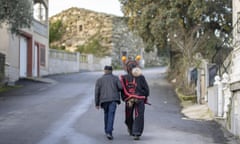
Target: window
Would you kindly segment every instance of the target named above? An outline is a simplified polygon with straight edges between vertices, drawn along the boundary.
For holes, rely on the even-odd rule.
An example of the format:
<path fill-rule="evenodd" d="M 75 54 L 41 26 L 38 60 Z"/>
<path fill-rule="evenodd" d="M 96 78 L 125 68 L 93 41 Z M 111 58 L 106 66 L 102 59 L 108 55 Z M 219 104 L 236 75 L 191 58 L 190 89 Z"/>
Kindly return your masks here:
<path fill-rule="evenodd" d="M 46 51 L 44 46 L 40 46 L 40 64 L 41 66 L 45 66 L 46 62 Z"/>
<path fill-rule="evenodd" d="M 127 56 L 127 52 L 126 51 L 122 51 L 122 56 Z"/>
<path fill-rule="evenodd" d="M 45 5 L 41 2 L 37 2 L 35 3 L 34 4 L 34 8 L 33 6 L 34 10 L 34 19 L 35 19 L 41 22 L 46 22 L 47 18 L 47 10 Z"/>
<path fill-rule="evenodd" d="M 83 29 L 82 25 L 79 25 L 79 31 L 80 33 Z"/>

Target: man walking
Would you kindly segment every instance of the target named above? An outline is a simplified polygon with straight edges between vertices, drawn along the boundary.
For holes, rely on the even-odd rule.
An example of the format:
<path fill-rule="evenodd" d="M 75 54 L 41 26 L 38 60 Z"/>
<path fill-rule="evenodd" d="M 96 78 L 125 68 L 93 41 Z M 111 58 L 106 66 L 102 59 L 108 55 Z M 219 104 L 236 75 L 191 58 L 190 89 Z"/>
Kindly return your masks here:
<path fill-rule="evenodd" d="M 104 112 L 104 127 L 106 135 L 109 140 L 112 140 L 113 138 L 112 134 L 114 121 L 117 104 L 120 104 L 120 92 L 122 89 L 122 87 L 120 81 L 118 77 L 112 74 L 113 69 L 112 66 L 105 66 L 104 69 L 104 75 L 96 81 L 95 90 L 95 105 L 97 109 L 103 108 Z"/>

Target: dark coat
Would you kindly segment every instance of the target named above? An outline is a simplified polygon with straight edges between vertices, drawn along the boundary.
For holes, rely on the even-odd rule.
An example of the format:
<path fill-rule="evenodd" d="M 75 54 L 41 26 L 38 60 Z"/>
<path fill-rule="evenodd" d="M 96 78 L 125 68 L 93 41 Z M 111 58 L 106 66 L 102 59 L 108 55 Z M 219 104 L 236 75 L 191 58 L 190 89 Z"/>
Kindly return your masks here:
<path fill-rule="evenodd" d="M 102 103 L 108 102 L 115 101 L 120 104 L 120 92 L 122 89 L 122 87 L 119 78 L 111 73 L 106 73 L 108 74 L 105 74 L 100 78 L 97 80 L 95 87 L 95 105 L 97 106 L 101 106 Z"/>
<path fill-rule="evenodd" d="M 141 96 L 143 96 L 148 97 L 150 93 L 148 84 L 144 76 L 142 75 L 141 75 L 137 77 L 135 77 L 130 74 L 127 74 L 123 76 L 123 82 L 125 86 L 126 87 L 127 87 L 126 84 L 126 79 L 129 83 L 130 82 L 134 81 L 132 80 L 135 79 L 136 85 L 135 92 L 134 94 Z M 123 93 L 122 91 L 122 99 L 124 100 L 126 97 Z"/>

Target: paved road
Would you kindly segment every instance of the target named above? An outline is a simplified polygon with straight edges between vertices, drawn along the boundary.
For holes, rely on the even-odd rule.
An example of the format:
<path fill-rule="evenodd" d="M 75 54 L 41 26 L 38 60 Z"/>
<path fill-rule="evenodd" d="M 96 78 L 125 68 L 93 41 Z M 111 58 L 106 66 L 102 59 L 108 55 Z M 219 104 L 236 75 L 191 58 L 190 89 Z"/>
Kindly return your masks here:
<path fill-rule="evenodd" d="M 181 109 L 177 98 L 170 84 L 165 79 L 165 68 L 157 68 L 153 69 L 143 70 L 150 87 L 150 94 L 149 101 L 153 104 L 150 106 L 146 106 L 145 125 L 145 129 L 140 141 L 134 141 L 127 133 L 126 127 L 124 124 L 124 104 L 119 105 L 117 109 L 114 130 L 114 140 L 110 141 L 105 138 L 103 128 L 103 110 L 96 110 L 93 104 L 94 100 L 94 86 L 96 79 L 102 75 L 102 72 L 97 72 L 79 73 L 64 75 L 59 75 L 47 77 L 53 80 L 53 83 L 43 83 L 27 81 L 19 81 L 24 87 L 5 93 L 0 93 L 0 144 L 104 144 L 109 143 L 120 144 L 124 143 L 129 144 L 133 143 L 148 144 L 238 144 L 231 135 L 224 130 L 215 121 L 209 121 L 191 120 L 184 117 L 180 112 Z M 113 72 L 118 75 L 123 73 L 123 71 Z"/>

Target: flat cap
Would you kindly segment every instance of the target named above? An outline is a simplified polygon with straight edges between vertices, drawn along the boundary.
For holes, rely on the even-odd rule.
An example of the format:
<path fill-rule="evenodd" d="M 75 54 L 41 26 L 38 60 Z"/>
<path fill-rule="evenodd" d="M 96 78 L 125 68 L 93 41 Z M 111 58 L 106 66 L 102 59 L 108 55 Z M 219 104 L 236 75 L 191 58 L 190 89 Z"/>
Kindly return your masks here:
<path fill-rule="evenodd" d="M 107 66 L 107 64 L 104 68 L 104 70 L 107 70 L 112 71 L 113 70 L 112 66 Z"/>

